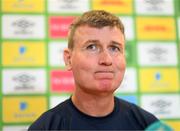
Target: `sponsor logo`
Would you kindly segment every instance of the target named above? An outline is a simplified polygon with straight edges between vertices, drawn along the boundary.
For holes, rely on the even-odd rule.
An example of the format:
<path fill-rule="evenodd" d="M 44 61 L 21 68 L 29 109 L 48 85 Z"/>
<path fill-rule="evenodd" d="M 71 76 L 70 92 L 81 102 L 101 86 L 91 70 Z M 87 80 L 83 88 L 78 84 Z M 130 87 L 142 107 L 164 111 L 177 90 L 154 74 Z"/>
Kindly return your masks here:
<path fill-rule="evenodd" d="M 173 3 L 175 2 L 168 0 L 138 0 L 134 1 L 136 2 L 136 9 L 135 7 L 137 14 L 153 15 L 173 15 L 174 13 L 174 7 Z"/>
<path fill-rule="evenodd" d="M 21 73 L 23 74 L 20 74 L 14 77 L 13 80 L 18 83 L 18 86 L 15 86 L 16 91 L 17 90 L 22 89 L 33 89 L 34 88 L 33 84 L 33 80 L 34 82 L 36 80 L 34 76 L 30 76 L 32 75 L 25 73 Z"/>
<path fill-rule="evenodd" d="M 42 15 L 3 15 L 2 18 L 2 34 L 3 38 L 23 39 L 31 38 L 37 38 L 41 39 L 45 37 L 45 17 Z"/>
<path fill-rule="evenodd" d="M 160 6 L 164 1 L 165 0 L 144 0 L 145 3 L 148 4 L 148 10 L 154 10 L 158 11 L 162 10 Z"/>
<path fill-rule="evenodd" d="M 38 118 L 46 109 L 47 105 L 45 97 L 37 96 L 31 97 L 27 96 L 25 97 L 4 97 L 3 100 L 3 121 L 6 122 L 16 122 L 14 123 L 21 122 L 31 122 Z M 37 107 L 37 105 L 41 105 Z M 13 109 L 12 107 L 13 105 Z"/>
<path fill-rule="evenodd" d="M 125 6 L 126 4 L 124 1 L 120 0 L 103 0 L 99 3 L 103 6 L 103 5 L 108 6 L 106 5 L 110 6 L 115 5 L 116 6 L 120 5 L 121 6 Z"/>
<path fill-rule="evenodd" d="M 72 22 L 74 18 L 75 17 L 70 17 L 66 16 L 68 17 L 50 17 L 49 21 L 50 27 L 49 31 L 50 33 L 50 37 L 53 38 L 66 38 L 67 36 L 69 27 Z"/>
<path fill-rule="evenodd" d="M 27 49 L 28 48 L 24 46 L 20 46 L 19 49 L 19 54 L 22 55 L 26 53 Z"/>
<path fill-rule="evenodd" d="M 53 70 L 55 71 L 51 71 L 51 90 L 54 92 L 67 92 L 72 93 L 72 92 L 74 89 L 74 81 L 72 72 L 68 71 L 59 71 Z"/>
<path fill-rule="evenodd" d="M 164 32 L 169 30 L 166 28 L 166 27 L 158 25 L 148 25 L 144 27 L 144 30 L 147 31 L 155 31 Z"/>
<path fill-rule="evenodd" d="M 31 28 L 34 28 L 32 27 L 36 24 L 30 21 L 25 18 L 20 18 L 22 19 L 17 20 L 12 23 L 12 26 L 16 28 L 14 29 L 16 29 L 14 33 L 17 34 L 25 34 L 26 35 L 34 33 L 33 32 L 32 33 Z"/>
<path fill-rule="evenodd" d="M 176 36 L 175 27 L 175 22 L 173 18 L 173 17 L 162 18 L 156 17 L 139 17 L 135 20 L 137 20 L 137 38 L 140 40 L 175 40 Z M 157 22 L 158 20 L 158 24 Z"/>
<path fill-rule="evenodd" d="M 157 114 L 166 114 L 170 113 L 170 111 L 166 109 L 171 106 L 172 106 L 172 103 L 164 100 L 162 99 L 160 99 L 151 103 L 151 106 L 156 109 L 154 113 Z"/>
<path fill-rule="evenodd" d="M 179 81 L 178 70 L 175 68 L 162 68 L 164 69 L 158 68 L 150 68 L 146 69 L 144 68 L 140 69 L 140 90 L 143 92 L 175 92 L 179 91 Z M 144 77 L 144 76 L 148 76 L 149 77 Z"/>
<path fill-rule="evenodd" d="M 133 4 L 132 0 L 93 0 L 92 4 L 92 8 L 95 9 L 100 9 L 108 11 L 114 13 L 130 14 L 132 13 L 132 8 L 133 10 L 132 5 Z"/>
<path fill-rule="evenodd" d="M 69 9 L 76 8 L 75 3 L 77 2 L 73 0 L 61 0 L 63 4 L 58 8 L 67 9 Z"/>
<path fill-rule="evenodd" d="M 152 61 L 165 61 L 166 59 L 165 60 L 164 56 L 167 52 L 168 51 L 160 47 L 156 46 L 154 46 L 154 47 L 148 50 L 148 54 L 149 52 L 152 57 L 151 58 Z"/>
<path fill-rule="evenodd" d="M 89 10 L 89 6 L 90 2 L 89 0 L 48 0 L 48 8 L 49 12 L 54 13 L 72 13 L 70 14 L 74 13 L 72 14 L 76 13 L 80 13 L 81 15 L 81 13 Z"/>
<path fill-rule="evenodd" d="M 155 74 L 155 80 L 159 80 L 157 81 L 161 80 L 162 75 L 160 74 L 162 73 L 158 72 L 156 73 Z"/>
<path fill-rule="evenodd" d="M 156 43 L 150 42 L 146 42 L 144 43 L 142 42 L 138 43 L 138 60 L 140 65 L 145 66 L 153 66 L 157 65 L 158 66 L 173 65 L 173 66 L 177 65 L 178 62 L 177 57 L 177 48 L 175 43 L 171 42 L 154 42 Z M 144 59 L 145 58 L 147 59 Z"/>
<path fill-rule="evenodd" d="M 8 42 L 4 42 L 3 45 L 3 55 L 2 53 L 3 60 L 3 64 L 6 66 L 40 66 L 45 65 L 45 60 L 46 62 L 45 55 L 45 44 L 42 42 Z M 38 44 L 35 44 L 36 43 Z"/>
<path fill-rule="evenodd" d="M 36 13 L 43 12 L 45 7 L 45 0 L 35 0 L 37 1 L 29 0 L 2 0 L 2 11 L 5 12 L 26 12 L 24 13 L 31 12 Z"/>
<path fill-rule="evenodd" d="M 31 52 L 29 52 L 29 47 L 28 47 L 24 45 L 20 45 L 18 49 L 18 53 L 19 53 L 16 57 L 15 56 L 13 61 L 16 62 L 23 62 L 21 61 L 27 62 L 31 62 L 29 63 L 33 62 L 32 63 L 36 60 L 35 59 L 31 57 L 27 57 L 27 54 Z"/>
<path fill-rule="evenodd" d="M 170 87 L 170 83 L 165 81 L 163 77 L 165 77 L 163 72 L 158 72 L 158 71 L 154 73 L 154 79 L 150 85 L 151 88 L 158 88 L 163 90 L 164 89 L 162 88 L 167 89 Z"/>
<path fill-rule="evenodd" d="M 14 7 L 14 8 L 25 8 L 28 9 L 28 8 L 31 9 L 33 6 L 32 4 L 29 4 L 25 2 L 25 0 L 17 0 L 17 2 L 12 4 L 12 7 Z M 27 1 L 27 0 L 26 1 Z"/>
<path fill-rule="evenodd" d="M 143 95 L 141 99 L 141 103 L 143 108 L 148 111 L 149 111 L 154 114 L 159 118 L 161 119 L 162 118 L 179 118 L 180 116 L 180 112 L 179 112 L 176 110 L 180 108 L 180 101 L 179 101 L 180 99 L 179 94 L 155 94 L 157 95 L 153 94 L 155 95 Z"/>
<path fill-rule="evenodd" d="M 23 111 L 27 109 L 28 107 L 28 103 L 23 101 L 22 100 L 19 104 L 19 110 Z"/>
<path fill-rule="evenodd" d="M 44 93 L 46 90 L 47 83 L 46 80 L 46 74 L 44 69 L 5 69 L 1 72 L 3 73 L 3 78 L 2 82 L 3 92 L 5 94 L 25 94 Z"/>

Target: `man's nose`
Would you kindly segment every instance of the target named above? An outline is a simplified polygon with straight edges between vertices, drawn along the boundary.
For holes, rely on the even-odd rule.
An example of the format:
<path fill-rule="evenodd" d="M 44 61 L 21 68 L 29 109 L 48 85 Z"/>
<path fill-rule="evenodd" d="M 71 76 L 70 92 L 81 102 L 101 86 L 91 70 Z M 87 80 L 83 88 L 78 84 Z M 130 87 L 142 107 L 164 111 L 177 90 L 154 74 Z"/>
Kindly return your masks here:
<path fill-rule="evenodd" d="M 99 57 L 99 64 L 102 65 L 108 65 L 106 66 L 112 65 L 112 57 L 109 51 L 108 50 L 104 50 L 100 52 Z"/>

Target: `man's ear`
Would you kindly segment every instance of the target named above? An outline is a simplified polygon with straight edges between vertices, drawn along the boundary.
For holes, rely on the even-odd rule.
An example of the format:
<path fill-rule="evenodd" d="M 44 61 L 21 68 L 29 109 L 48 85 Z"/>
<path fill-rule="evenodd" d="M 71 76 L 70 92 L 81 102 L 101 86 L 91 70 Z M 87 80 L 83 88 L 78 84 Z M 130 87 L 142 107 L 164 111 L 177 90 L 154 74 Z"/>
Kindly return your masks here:
<path fill-rule="evenodd" d="M 71 57 L 72 51 L 70 49 L 66 48 L 65 50 L 64 48 L 63 56 L 64 60 L 67 70 L 71 70 L 72 68 L 71 61 Z"/>

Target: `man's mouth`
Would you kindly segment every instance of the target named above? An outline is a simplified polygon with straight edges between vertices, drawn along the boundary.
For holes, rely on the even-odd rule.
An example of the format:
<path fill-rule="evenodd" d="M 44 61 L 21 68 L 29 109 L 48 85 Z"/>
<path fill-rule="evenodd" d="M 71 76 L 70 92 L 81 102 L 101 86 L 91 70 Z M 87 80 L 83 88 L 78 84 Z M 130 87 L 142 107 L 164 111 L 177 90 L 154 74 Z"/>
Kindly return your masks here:
<path fill-rule="evenodd" d="M 96 71 L 95 74 L 95 78 L 100 79 L 112 79 L 114 76 L 114 72 L 112 71 Z"/>

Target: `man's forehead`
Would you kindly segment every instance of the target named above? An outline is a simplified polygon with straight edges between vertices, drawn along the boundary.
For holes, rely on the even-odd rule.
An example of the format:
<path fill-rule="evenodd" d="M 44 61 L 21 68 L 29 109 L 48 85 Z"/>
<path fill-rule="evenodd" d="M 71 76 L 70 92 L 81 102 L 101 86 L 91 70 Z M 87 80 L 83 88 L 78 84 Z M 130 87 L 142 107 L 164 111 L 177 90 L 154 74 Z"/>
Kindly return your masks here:
<path fill-rule="evenodd" d="M 91 34 L 92 31 L 93 33 L 92 34 L 95 32 L 110 31 L 114 31 L 121 32 L 122 33 L 120 29 L 119 28 L 114 26 L 114 27 L 109 26 L 105 26 L 100 28 L 98 27 L 94 27 L 87 25 L 82 25 L 84 26 L 80 26 L 76 29 L 75 34 L 81 33 L 86 34 Z"/>

